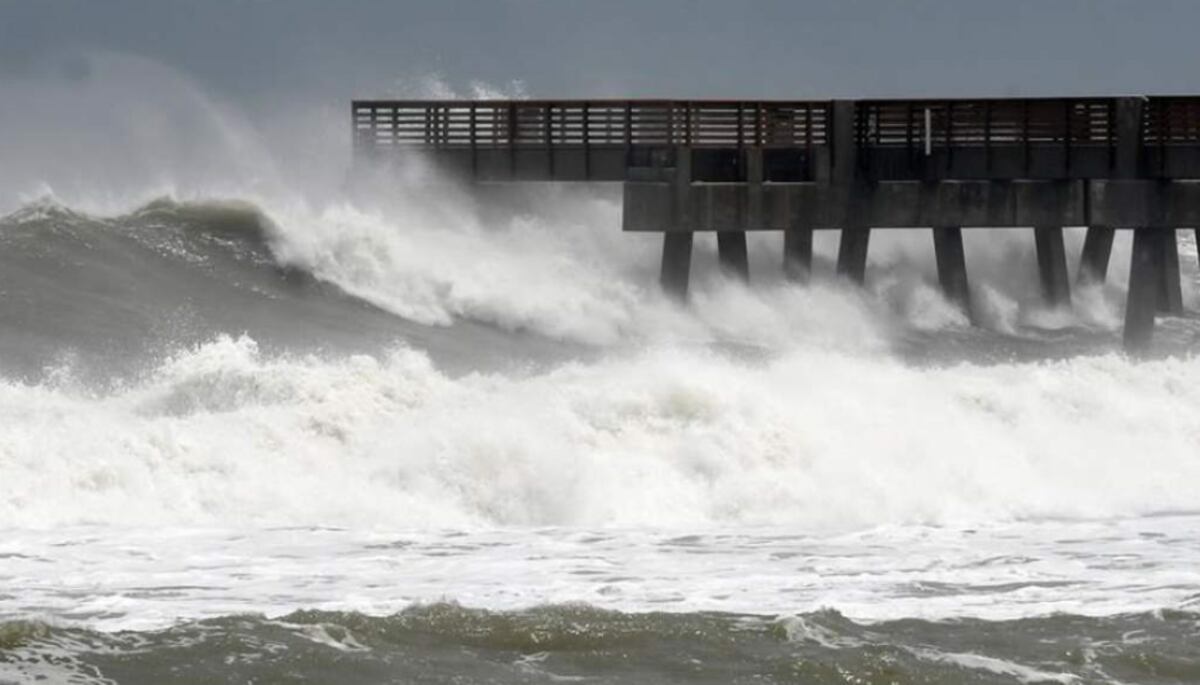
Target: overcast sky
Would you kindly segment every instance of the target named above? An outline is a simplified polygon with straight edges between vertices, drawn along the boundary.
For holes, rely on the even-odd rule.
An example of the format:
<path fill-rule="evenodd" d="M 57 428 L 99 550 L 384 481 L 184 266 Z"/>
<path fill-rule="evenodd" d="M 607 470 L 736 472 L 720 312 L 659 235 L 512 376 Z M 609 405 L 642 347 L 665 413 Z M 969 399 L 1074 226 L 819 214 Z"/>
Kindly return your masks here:
<path fill-rule="evenodd" d="M 519 79 L 531 96 L 800 97 L 1014 95 L 1200 92 L 1200 2 L 1189 0 L 852 0 L 830 1 L 586 0 L 522 0 L 413 2 L 373 0 L 0 0 L 0 78 L 18 79 L 55 74 L 69 78 L 87 78 L 87 55 L 98 51 L 131 53 L 183 72 L 214 93 L 245 104 L 291 96 L 334 100 L 411 91 L 413 83 L 435 73 L 460 91 L 473 79 L 500 87 Z"/>

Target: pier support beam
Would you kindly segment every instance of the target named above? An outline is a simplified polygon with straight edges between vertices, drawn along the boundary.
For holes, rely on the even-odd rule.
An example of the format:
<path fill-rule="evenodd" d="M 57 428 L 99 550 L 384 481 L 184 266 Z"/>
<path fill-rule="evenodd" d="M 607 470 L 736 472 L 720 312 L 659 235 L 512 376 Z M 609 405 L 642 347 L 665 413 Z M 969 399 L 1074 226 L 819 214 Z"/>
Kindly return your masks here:
<path fill-rule="evenodd" d="M 947 299 L 960 308 L 967 316 L 970 321 L 972 317 L 961 227 L 933 227 L 935 255 L 940 285 Z"/>
<path fill-rule="evenodd" d="M 1133 242 L 1124 329 L 1124 345 L 1127 352 L 1138 353 L 1145 351 L 1149 346 L 1152 336 L 1158 297 L 1160 293 L 1164 260 L 1164 237 L 1168 231 L 1160 228 L 1142 227 L 1135 229 Z"/>
<path fill-rule="evenodd" d="M 856 106 L 853 101 L 834 100 L 830 108 L 832 129 L 830 142 L 831 154 L 829 158 L 828 179 L 830 186 L 845 192 L 849 198 L 855 197 L 859 185 L 857 156 L 858 146 L 856 139 Z M 861 285 L 865 282 L 865 273 L 870 234 L 870 227 L 851 218 L 842 226 L 837 264 L 837 274 Z M 852 201 L 849 207 L 855 207 Z"/>
<path fill-rule="evenodd" d="M 665 232 L 663 236 L 663 248 L 660 275 L 660 285 L 667 295 L 681 302 L 686 300 L 690 277 L 690 271 L 694 234 L 691 230 L 691 214 L 690 210 L 692 173 L 691 165 L 692 159 L 690 147 L 676 146 L 674 150 L 674 164 L 672 220 L 675 230 Z"/>
<path fill-rule="evenodd" d="M 1175 315 L 1183 314 L 1183 308 L 1180 278 L 1180 269 L 1176 229 L 1164 229 L 1161 244 L 1163 259 L 1163 266 L 1159 282 L 1159 291 L 1157 301 L 1157 308 L 1159 312 Z"/>
<path fill-rule="evenodd" d="M 723 273 L 728 277 L 736 278 L 744 283 L 749 283 L 749 271 L 746 236 L 745 231 L 718 231 L 717 236 L 719 264 Z"/>
<path fill-rule="evenodd" d="M 1034 228 L 1039 274 L 1043 295 L 1049 305 L 1056 307 L 1070 305 L 1071 298 L 1062 226 L 1044 226 Z"/>
<path fill-rule="evenodd" d="M 813 232 L 811 228 L 790 228 L 784 231 L 784 250 L 783 267 L 785 276 L 788 281 L 799 283 L 807 283 L 810 277 L 812 264 Z"/>
<path fill-rule="evenodd" d="M 1114 227 L 1104 226 L 1092 226 L 1087 229 L 1081 255 L 1077 281 L 1080 285 L 1105 282 L 1110 259 L 1115 232 Z"/>
<path fill-rule="evenodd" d="M 846 227 L 841 230 L 840 242 L 837 265 L 837 274 L 850 279 L 861 286 L 865 281 L 865 273 L 870 234 L 870 227 Z"/>
<path fill-rule="evenodd" d="M 687 231 L 675 231 L 663 233 L 663 247 L 660 278 L 660 284 L 665 293 L 680 301 L 686 300 L 690 275 L 690 268 L 694 233 Z"/>
<path fill-rule="evenodd" d="M 760 146 L 746 147 L 743 152 L 743 157 L 745 166 L 746 192 L 746 223 L 750 228 L 759 229 L 764 228 L 763 182 L 764 178 L 763 150 Z"/>

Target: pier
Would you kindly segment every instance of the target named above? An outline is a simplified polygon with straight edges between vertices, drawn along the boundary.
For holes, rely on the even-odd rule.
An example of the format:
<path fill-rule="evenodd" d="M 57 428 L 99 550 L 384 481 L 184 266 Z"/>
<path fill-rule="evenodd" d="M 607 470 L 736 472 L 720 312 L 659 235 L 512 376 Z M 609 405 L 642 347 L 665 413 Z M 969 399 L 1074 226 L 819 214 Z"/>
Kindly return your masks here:
<path fill-rule="evenodd" d="M 813 230 L 840 230 L 837 274 L 860 284 L 864 281 L 872 231 L 900 228 L 930 228 L 940 287 L 970 317 L 970 289 L 962 230 L 1027 228 L 1034 239 L 1041 288 L 1048 305 L 1069 306 L 1072 288 L 1063 236 L 1063 227 L 1087 227 L 1075 280 L 1094 283 L 1106 280 L 1116 230 L 1134 231 L 1123 344 L 1131 353 L 1145 350 L 1151 342 L 1156 314 L 1183 314 L 1176 230 L 1200 225 L 1200 96 L 1021 99 L 757 101 L 669 100 L 531 100 L 427 101 L 359 100 L 351 103 L 355 156 L 372 160 L 417 151 L 448 172 L 478 183 L 570 181 L 623 183 L 623 230 L 662 233 L 661 286 L 680 300 L 687 294 L 695 231 L 716 231 L 719 263 L 732 276 L 749 281 L 746 231 L 784 231 L 781 267 L 789 279 L 805 282 L 811 269 Z"/>

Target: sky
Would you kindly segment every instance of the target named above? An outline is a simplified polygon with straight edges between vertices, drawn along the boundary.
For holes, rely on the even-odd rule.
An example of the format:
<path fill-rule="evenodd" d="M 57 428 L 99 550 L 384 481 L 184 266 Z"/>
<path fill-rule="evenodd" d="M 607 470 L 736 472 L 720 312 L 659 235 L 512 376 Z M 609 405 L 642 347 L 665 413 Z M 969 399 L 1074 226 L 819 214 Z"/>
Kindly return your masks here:
<path fill-rule="evenodd" d="M 96 212 L 115 212 L 156 196 L 335 195 L 351 167 L 349 101 L 355 98 L 468 96 L 478 93 L 546 98 L 780 98 L 1035 96 L 1200 93 L 1200 0 L 528 0 L 0 0 L 0 214 L 46 196 Z"/>
<path fill-rule="evenodd" d="M 335 102 L 357 97 L 422 94 L 422 84 L 434 78 L 456 92 L 468 92 L 472 82 L 536 97 L 646 97 L 779 98 L 1200 93 L 1200 2 L 1185 0 L 925 0 L 898 1 L 518 0 L 417 2 L 361 0 L 0 0 L 0 81 L 36 78 L 88 79 L 94 54 L 119 53 L 151 60 L 183 74 L 211 92 L 245 106 L 303 98 Z"/>

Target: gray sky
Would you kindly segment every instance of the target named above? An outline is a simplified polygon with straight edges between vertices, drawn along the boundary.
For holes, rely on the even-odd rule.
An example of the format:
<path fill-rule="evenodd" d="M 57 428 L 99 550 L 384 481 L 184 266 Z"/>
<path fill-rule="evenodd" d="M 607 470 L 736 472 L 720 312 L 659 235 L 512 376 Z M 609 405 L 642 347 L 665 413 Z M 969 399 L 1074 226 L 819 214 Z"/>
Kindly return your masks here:
<path fill-rule="evenodd" d="M 474 80 L 503 91 L 515 80 L 533 97 L 815 98 L 881 96 L 1073 95 L 1200 93 L 1200 0 L 757 0 L 519 0 L 410 2 L 373 0 L 0 0 L 0 214 L 46 194 L 103 214 L 164 194 L 242 197 L 297 190 L 313 198 L 341 184 L 350 159 L 348 101 L 356 96 L 432 96 L 429 77 L 463 95 Z"/>
<path fill-rule="evenodd" d="M 394 93 L 405 83 L 436 72 L 457 89 L 474 79 L 495 85 L 521 79 L 532 96 L 801 97 L 1014 95 L 1200 92 L 1200 2 L 1189 0 L 928 0 L 894 1 L 524 0 L 407 2 L 374 0 L 0 0 L 0 80 L 43 76 L 86 79 L 91 51 L 123 52 L 149 58 L 184 73 L 211 91 L 244 104 L 297 97 L 330 100 Z"/>

